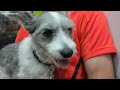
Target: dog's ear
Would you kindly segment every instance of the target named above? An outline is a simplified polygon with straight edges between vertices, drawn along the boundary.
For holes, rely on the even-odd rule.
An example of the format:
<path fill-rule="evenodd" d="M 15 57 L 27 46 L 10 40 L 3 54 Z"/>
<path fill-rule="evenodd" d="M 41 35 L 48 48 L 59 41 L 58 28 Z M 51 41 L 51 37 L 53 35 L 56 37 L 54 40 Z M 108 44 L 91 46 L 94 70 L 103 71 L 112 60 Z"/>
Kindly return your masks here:
<path fill-rule="evenodd" d="M 35 21 L 31 20 L 27 21 L 26 20 L 25 28 L 30 34 L 34 33 L 36 29 Z"/>
<path fill-rule="evenodd" d="M 17 20 L 18 21 L 22 22 L 22 23 L 27 31 L 31 34 L 34 33 L 35 29 L 36 29 L 34 23 L 36 23 L 32 20 L 36 17 L 31 11 L 11 11 L 9 12 L 14 14 L 8 14 L 9 17 L 15 17 L 13 19 Z"/>

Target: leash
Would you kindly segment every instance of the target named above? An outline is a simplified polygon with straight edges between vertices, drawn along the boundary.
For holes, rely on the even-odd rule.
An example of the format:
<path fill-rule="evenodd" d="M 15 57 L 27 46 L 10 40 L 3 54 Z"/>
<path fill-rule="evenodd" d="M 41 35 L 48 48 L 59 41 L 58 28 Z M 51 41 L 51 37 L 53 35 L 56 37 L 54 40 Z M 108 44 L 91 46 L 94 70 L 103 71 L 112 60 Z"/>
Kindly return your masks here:
<path fill-rule="evenodd" d="M 80 65 L 81 65 L 83 60 L 82 57 L 81 57 L 79 61 L 78 62 L 78 63 L 75 68 L 73 75 L 71 79 L 75 79 L 78 73 L 78 71 L 80 67 Z"/>

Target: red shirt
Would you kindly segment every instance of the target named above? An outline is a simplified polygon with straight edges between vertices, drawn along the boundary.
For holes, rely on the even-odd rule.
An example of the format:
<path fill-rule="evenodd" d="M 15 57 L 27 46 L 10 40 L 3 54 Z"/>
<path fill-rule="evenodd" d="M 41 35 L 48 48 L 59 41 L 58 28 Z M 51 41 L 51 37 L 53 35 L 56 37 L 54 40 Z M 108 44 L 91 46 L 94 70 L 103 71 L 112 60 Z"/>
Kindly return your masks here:
<path fill-rule="evenodd" d="M 71 19 L 75 24 L 74 33 L 74 40 L 77 46 L 76 49 L 77 47 L 78 54 L 74 55 L 74 57 L 73 57 L 69 60 L 69 64 L 70 64 L 68 68 L 63 70 L 63 69 L 56 70 L 54 74 L 56 79 L 70 79 L 72 76 L 79 59 L 82 57 L 84 62 L 80 67 L 77 74 L 76 79 L 81 79 L 86 77 L 84 66 L 84 63 L 90 58 L 100 55 L 110 53 L 116 53 L 116 50 L 113 43 L 110 32 L 109 33 L 108 26 L 106 20 L 106 18 L 103 12 L 99 11 L 71 11 L 69 15 Z M 23 40 L 24 38 L 29 36 L 29 33 L 23 28 L 25 27 L 21 27 L 21 28 L 18 33 L 16 40 L 16 42 L 19 42 Z"/>

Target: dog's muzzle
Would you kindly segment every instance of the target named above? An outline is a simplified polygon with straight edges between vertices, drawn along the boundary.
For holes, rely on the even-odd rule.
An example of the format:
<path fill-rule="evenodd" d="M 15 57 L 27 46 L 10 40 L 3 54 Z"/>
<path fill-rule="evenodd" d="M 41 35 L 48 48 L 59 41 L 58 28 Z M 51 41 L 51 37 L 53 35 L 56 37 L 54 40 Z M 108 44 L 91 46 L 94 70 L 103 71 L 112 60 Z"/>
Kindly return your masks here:
<path fill-rule="evenodd" d="M 68 59 L 62 59 L 58 60 L 54 58 L 53 63 L 57 68 L 62 68 L 63 69 L 67 68 L 69 64 Z M 39 58 L 35 51 L 33 51 L 34 58 L 35 57 L 38 61 L 39 63 L 43 63 L 44 65 L 51 66 L 52 64 L 42 62 Z M 71 56 L 71 55 L 70 54 L 70 56 Z"/>

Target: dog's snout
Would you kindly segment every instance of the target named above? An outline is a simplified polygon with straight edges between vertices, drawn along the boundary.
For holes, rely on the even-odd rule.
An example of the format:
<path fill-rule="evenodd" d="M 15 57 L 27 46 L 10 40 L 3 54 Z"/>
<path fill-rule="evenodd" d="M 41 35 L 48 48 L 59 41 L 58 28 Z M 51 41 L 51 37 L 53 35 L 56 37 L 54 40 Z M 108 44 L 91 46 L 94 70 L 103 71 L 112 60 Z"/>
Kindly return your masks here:
<path fill-rule="evenodd" d="M 68 58 L 72 56 L 73 54 L 73 50 L 71 49 L 66 48 L 62 50 L 61 49 L 60 53 L 64 58 Z"/>

